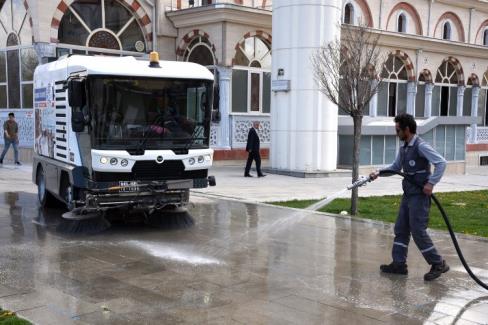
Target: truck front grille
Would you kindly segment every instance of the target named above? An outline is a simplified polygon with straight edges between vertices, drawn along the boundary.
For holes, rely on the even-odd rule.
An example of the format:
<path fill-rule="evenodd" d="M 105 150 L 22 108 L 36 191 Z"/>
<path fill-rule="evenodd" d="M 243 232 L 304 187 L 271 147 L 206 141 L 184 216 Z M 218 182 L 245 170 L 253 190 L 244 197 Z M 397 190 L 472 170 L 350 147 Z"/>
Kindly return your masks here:
<path fill-rule="evenodd" d="M 153 180 L 167 180 L 184 179 L 207 178 L 208 174 L 208 170 L 206 169 L 201 170 L 185 171 L 183 162 L 179 160 L 167 160 L 160 164 L 159 164 L 154 161 L 137 161 L 134 165 L 131 173 L 121 173 L 117 172 L 113 173 L 109 172 L 93 172 L 93 180 L 99 182 L 114 182 L 130 180 L 140 180 L 144 181 Z"/>

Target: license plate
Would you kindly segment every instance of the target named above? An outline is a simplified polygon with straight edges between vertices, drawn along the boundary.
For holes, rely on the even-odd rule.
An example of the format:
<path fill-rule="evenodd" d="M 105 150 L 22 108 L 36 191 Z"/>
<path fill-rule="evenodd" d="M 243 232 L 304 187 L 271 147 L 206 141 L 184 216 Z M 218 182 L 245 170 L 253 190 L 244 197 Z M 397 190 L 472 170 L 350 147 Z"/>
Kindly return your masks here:
<path fill-rule="evenodd" d="M 139 191 L 139 185 L 137 181 L 120 181 L 119 184 L 120 188 L 121 186 L 120 192 L 135 192 Z"/>

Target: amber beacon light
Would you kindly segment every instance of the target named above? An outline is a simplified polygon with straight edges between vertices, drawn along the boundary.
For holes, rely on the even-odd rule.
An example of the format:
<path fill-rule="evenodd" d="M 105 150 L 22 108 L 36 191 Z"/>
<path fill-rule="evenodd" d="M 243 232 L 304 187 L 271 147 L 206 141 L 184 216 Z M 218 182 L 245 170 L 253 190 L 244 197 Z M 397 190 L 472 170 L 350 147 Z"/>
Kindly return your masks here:
<path fill-rule="evenodd" d="M 158 52 L 152 51 L 149 56 L 150 62 L 149 66 L 155 68 L 160 68 L 159 60 L 159 56 Z"/>

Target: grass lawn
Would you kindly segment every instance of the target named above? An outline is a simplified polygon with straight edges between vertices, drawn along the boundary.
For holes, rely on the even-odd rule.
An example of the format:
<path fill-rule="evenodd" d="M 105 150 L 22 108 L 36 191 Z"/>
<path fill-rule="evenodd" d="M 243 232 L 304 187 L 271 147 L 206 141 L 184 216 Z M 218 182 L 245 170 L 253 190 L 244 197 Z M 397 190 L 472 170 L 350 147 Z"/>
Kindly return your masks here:
<path fill-rule="evenodd" d="M 455 232 L 480 236 L 488 237 L 488 190 L 481 191 L 458 192 L 446 193 L 436 193 L 435 195 L 443 206 L 450 220 Z M 358 217 L 377 220 L 394 223 L 396 218 L 401 198 L 401 196 L 384 196 L 380 197 L 359 197 L 359 213 Z M 319 211 L 338 214 L 342 211 L 350 211 L 350 199 L 336 199 Z M 432 202 L 429 227 L 435 229 L 447 230 L 441 215 L 434 202 Z M 273 202 L 270 204 L 298 208 L 304 208 L 316 202 L 312 200 L 302 201 L 296 201 L 278 202 Z"/>
<path fill-rule="evenodd" d="M 4 310 L 0 308 L 0 325 L 31 325 L 31 323 L 27 321 L 17 317 L 14 313 L 7 310 Z"/>

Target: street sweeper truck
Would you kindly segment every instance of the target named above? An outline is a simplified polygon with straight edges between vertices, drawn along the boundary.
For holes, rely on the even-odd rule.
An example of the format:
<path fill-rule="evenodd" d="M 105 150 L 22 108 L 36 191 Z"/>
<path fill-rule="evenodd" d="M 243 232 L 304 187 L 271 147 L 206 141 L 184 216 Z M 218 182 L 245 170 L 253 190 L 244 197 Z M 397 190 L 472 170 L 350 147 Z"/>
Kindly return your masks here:
<path fill-rule="evenodd" d="M 133 57 L 87 56 L 74 55 L 61 57 L 57 61 L 37 66 L 34 76 L 35 136 L 32 179 L 38 188 L 38 198 L 41 206 L 46 207 L 56 200 L 64 203 L 72 215 L 81 216 L 113 209 L 139 209 L 150 213 L 170 205 L 174 207 L 183 207 L 189 202 L 189 189 L 215 185 L 215 178 L 208 176 L 208 169 L 212 166 L 213 152 L 209 147 L 213 76 L 204 66 L 186 62 L 159 61 L 157 53 L 152 52 L 149 61 L 137 60 Z"/>

